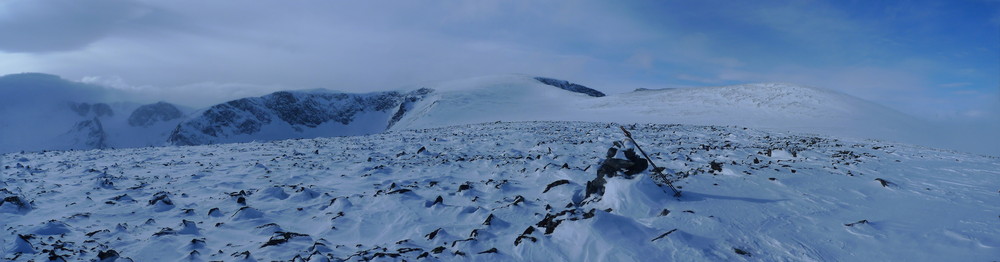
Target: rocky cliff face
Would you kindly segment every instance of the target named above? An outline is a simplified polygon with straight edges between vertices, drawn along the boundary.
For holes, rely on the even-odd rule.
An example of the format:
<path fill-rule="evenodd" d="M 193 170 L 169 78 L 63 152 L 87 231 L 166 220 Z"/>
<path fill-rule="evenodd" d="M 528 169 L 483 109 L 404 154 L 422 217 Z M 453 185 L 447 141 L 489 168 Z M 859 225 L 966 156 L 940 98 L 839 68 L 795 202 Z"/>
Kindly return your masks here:
<path fill-rule="evenodd" d="M 134 111 L 132 113 L 128 119 L 128 125 L 135 127 L 147 127 L 159 122 L 169 121 L 183 117 L 183 113 L 175 106 L 169 103 L 163 102 L 157 102 L 159 103 L 150 104 L 141 106 Z"/>
<path fill-rule="evenodd" d="M 578 93 L 582 93 L 594 97 L 602 97 L 607 96 L 601 92 L 582 85 L 577 84 L 562 80 L 543 77 L 534 77 L 534 79 L 544 84 L 560 88 L 569 91 Z"/>
<path fill-rule="evenodd" d="M 66 133 L 67 136 L 70 140 L 70 148 L 93 149 L 102 149 L 107 147 L 107 133 L 99 117 L 94 117 L 94 118 L 78 122 L 71 130 Z"/>
<path fill-rule="evenodd" d="M 362 94 L 351 94 L 326 91 L 286 91 L 276 92 L 266 96 L 240 99 L 210 107 L 191 119 L 181 122 L 171 134 L 167 141 L 176 145 L 192 145 L 278 139 L 366 134 L 382 132 L 392 124 L 393 116 L 404 114 L 409 105 L 431 92 L 428 88 L 405 93 L 393 91 Z"/>

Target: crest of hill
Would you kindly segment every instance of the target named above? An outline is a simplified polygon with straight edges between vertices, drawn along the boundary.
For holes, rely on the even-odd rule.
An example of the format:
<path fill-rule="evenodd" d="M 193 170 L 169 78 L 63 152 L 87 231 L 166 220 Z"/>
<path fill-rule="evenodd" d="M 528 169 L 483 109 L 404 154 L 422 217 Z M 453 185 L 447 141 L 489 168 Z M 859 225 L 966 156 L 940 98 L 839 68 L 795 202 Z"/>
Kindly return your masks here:
<path fill-rule="evenodd" d="M 595 119 L 580 118 L 579 105 L 585 101 L 604 98 L 604 93 L 587 87 L 562 80 L 522 75 L 496 75 L 457 80 L 428 85 L 425 87 L 434 90 L 428 97 L 414 104 L 413 109 L 399 121 L 393 129 L 426 128 L 476 123 L 500 121 L 562 120 L 597 120 Z"/>
<path fill-rule="evenodd" d="M 926 124 L 915 118 L 877 104 L 849 95 L 825 89 L 785 83 L 758 83 L 740 85 L 713 87 L 660 89 L 654 90 L 642 89 L 627 93 L 609 96 L 600 100 L 590 101 L 583 107 L 597 118 L 609 121 L 616 118 L 620 121 L 696 124 L 703 125 L 732 125 L 853 137 L 890 139 L 904 141 L 912 141 L 920 138 L 912 131 L 926 128 Z"/>

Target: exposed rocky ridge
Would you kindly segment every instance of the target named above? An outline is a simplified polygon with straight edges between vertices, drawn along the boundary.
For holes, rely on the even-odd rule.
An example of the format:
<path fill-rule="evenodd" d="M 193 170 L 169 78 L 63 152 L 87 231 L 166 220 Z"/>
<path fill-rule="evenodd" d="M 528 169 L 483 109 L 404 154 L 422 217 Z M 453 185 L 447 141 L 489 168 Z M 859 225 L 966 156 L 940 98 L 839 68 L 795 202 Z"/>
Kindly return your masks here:
<path fill-rule="evenodd" d="M 602 97 L 607 96 L 601 92 L 582 85 L 577 84 L 562 80 L 543 77 L 534 77 L 534 79 L 538 81 L 547 85 L 558 87 L 558 88 L 573 92 L 582 93 L 594 97 Z"/>
<path fill-rule="evenodd" d="M 376 130 L 359 130 L 364 133 L 375 133 L 383 131 L 394 123 L 388 114 L 403 115 L 412 103 L 420 100 L 423 96 L 433 91 L 429 89 L 421 89 L 408 93 L 394 91 L 357 94 L 321 92 L 282 91 L 259 97 L 239 99 L 210 107 L 199 115 L 178 125 L 168 139 L 170 143 L 177 145 L 192 145 L 255 140 L 262 138 L 252 137 L 270 126 L 274 127 L 287 126 L 291 128 L 292 134 L 275 134 L 279 139 L 296 137 L 294 132 L 302 133 L 309 129 L 314 129 L 327 124 L 340 124 L 343 129 L 349 129 L 357 122 L 383 121 Z M 356 119 L 363 113 L 376 113 L 369 119 Z M 337 130 L 333 130 L 330 136 L 338 135 Z M 248 135 L 244 140 L 234 137 Z"/>
<path fill-rule="evenodd" d="M 91 119 L 80 121 L 67 133 L 73 141 L 73 146 L 76 147 L 100 149 L 107 147 L 107 134 L 98 116 Z"/>
<path fill-rule="evenodd" d="M 183 117 L 183 113 L 175 106 L 169 103 L 163 102 L 159 102 L 141 106 L 132 112 L 128 119 L 128 124 L 131 126 L 140 126 L 144 127 L 152 125 L 157 122 L 168 121 Z"/>

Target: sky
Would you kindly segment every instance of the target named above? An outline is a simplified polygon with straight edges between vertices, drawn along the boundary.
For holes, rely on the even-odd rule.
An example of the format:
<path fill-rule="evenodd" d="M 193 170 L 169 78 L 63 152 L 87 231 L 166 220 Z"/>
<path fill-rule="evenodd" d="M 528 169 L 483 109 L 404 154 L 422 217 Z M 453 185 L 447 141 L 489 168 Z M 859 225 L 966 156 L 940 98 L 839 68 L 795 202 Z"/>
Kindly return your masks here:
<path fill-rule="evenodd" d="M 486 75 L 515 73 L 567 79 L 614 95 L 640 88 L 679 88 L 763 82 L 784 82 L 831 89 L 870 100 L 911 115 L 939 121 L 1000 123 L 1000 0 L 905 1 L 853 0 L 839 1 L 780 0 L 776 1 L 490 1 L 250 1 L 0 0 L 0 75 L 25 72 L 42 72 L 137 93 L 142 100 L 163 100 L 198 107 L 246 96 L 260 95 L 283 89 L 325 88 L 353 92 L 395 90 L 427 83 Z"/>

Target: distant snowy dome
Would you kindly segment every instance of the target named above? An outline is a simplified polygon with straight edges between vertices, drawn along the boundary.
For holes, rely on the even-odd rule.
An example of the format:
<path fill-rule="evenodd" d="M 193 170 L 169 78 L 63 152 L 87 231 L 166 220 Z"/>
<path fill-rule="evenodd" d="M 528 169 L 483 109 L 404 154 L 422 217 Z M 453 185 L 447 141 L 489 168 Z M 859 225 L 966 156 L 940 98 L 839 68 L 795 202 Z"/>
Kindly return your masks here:
<path fill-rule="evenodd" d="M 423 86 L 435 90 L 427 99 L 415 104 L 412 112 L 403 117 L 393 129 L 422 128 L 499 121 L 562 120 L 590 120 L 579 113 L 579 103 L 584 100 L 601 99 L 593 94 L 598 91 L 584 87 L 561 87 L 542 82 L 535 77 L 522 75 L 496 75 L 456 80 Z M 569 83 L 564 81 L 553 79 L 554 83 Z"/>
<path fill-rule="evenodd" d="M 582 107 L 596 118 L 608 121 L 621 121 L 651 123 L 671 123 L 713 125 L 732 125 L 792 131 L 808 132 L 842 136 L 907 140 L 912 140 L 913 130 L 919 130 L 922 126 L 919 120 L 896 111 L 856 97 L 824 89 L 791 84 L 775 83 L 760 83 L 716 87 L 659 89 L 654 91 L 648 89 L 610 96 L 599 100 L 587 101 Z"/>

